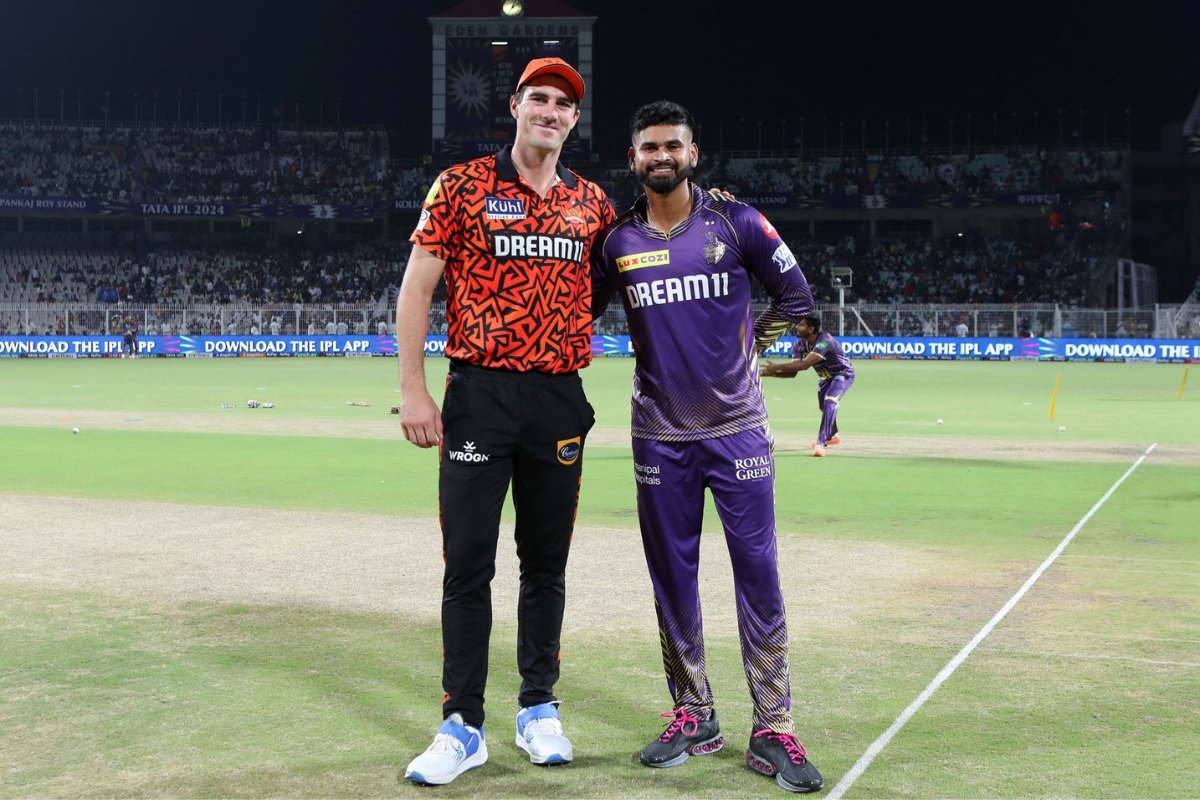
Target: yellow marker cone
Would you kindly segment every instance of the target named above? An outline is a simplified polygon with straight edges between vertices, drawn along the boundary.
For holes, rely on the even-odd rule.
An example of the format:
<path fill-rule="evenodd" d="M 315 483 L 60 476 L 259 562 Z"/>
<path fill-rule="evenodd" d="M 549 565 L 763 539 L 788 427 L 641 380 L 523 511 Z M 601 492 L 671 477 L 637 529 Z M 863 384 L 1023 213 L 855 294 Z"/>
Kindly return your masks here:
<path fill-rule="evenodd" d="M 1181 384 L 1178 394 L 1177 399 L 1181 400 L 1182 399 L 1187 380 L 1188 374 L 1190 368 L 1185 368 L 1185 370 Z"/>
<path fill-rule="evenodd" d="M 1049 418 L 1053 419 L 1054 415 L 1057 393 L 1059 385 L 1059 379 L 1061 375 L 1061 370 L 1056 374 L 1056 378 L 1049 413 Z"/>

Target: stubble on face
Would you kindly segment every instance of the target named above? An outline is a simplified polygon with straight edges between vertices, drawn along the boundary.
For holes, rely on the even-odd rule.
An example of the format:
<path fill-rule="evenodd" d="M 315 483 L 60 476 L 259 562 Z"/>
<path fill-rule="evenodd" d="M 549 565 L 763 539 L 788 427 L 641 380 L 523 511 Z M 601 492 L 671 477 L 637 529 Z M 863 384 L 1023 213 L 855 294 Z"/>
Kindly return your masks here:
<path fill-rule="evenodd" d="M 562 146 L 578 118 L 578 105 L 567 82 L 556 76 L 544 76 L 521 89 L 513 100 L 512 112 L 517 119 L 519 132 L 523 132 L 528 143 L 536 147 L 552 150 Z M 564 101 L 571 105 L 561 105 Z"/>

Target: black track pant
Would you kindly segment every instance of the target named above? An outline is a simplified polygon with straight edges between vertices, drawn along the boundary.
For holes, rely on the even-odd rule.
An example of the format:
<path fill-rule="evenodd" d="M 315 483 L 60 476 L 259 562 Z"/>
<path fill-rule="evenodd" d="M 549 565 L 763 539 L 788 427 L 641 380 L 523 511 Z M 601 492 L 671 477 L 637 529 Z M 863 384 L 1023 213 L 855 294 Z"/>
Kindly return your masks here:
<path fill-rule="evenodd" d="M 595 418 L 577 374 L 512 373 L 452 363 L 442 413 L 444 428 L 440 462 L 439 493 L 445 564 L 442 605 L 444 716 L 458 711 L 469 725 L 482 726 L 492 612 L 490 583 L 494 575 L 501 511 L 511 482 L 516 514 L 515 537 L 520 565 L 517 658 L 522 681 L 518 701 L 522 708 L 556 700 L 552 690 L 559 676 L 560 638 L 565 599 L 565 570 L 578 502 L 583 444 Z"/>

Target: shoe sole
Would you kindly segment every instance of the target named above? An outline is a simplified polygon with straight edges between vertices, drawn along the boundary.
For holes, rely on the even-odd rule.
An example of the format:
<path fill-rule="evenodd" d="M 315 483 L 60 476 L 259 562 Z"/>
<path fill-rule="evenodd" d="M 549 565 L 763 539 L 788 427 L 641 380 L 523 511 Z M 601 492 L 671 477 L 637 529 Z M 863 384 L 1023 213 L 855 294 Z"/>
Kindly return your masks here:
<path fill-rule="evenodd" d="M 475 755 L 465 759 L 462 765 L 454 772 L 448 776 L 438 776 L 431 778 L 427 778 L 419 772 L 406 772 L 405 779 L 416 784 L 434 786 L 448 784 L 463 773 L 479 768 L 486 763 L 488 755 L 486 748 L 481 748 Z"/>
<path fill-rule="evenodd" d="M 816 786 L 797 786 L 785 780 L 782 775 L 774 765 L 756 756 L 748 750 L 745 757 L 747 765 L 752 770 L 769 777 L 774 777 L 778 786 L 786 791 L 793 793 L 811 793 L 820 791 L 824 786 L 823 782 Z"/>
<path fill-rule="evenodd" d="M 677 756 L 667 761 L 661 762 L 649 762 L 638 757 L 643 765 L 652 768 L 670 768 L 679 766 L 686 762 L 690 756 L 697 756 L 710 755 L 722 749 L 724 743 L 722 735 L 718 735 L 706 741 L 697 743 L 691 746 Z"/>
<path fill-rule="evenodd" d="M 542 757 L 535 756 L 529 749 L 523 737 L 517 736 L 514 740 L 515 745 L 529 756 L 531 763 L 541 766 L 549 766 L 564 765 L 570 763 L 573 759 L 573 751 L 567 754 L 557 753 Z"/>

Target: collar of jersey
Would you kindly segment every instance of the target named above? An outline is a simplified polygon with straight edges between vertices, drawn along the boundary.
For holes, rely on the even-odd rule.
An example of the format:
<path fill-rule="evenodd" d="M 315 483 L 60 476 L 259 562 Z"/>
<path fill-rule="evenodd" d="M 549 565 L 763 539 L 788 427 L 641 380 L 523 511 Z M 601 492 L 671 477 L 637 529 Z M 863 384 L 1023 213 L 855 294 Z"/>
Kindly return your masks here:
<path fill-rule="evenodd" d="M 647 233 L 656 238 L 667 239 L 686 230 L 694 219 L 704 211 L 707 206 L 706 201 L 712 199 L 709 194 L 692 183 L 691 186 L 693 202 L 693 207 L 687 218 L 672 228 L 669 234 L 665 234 L 649 222 L 648 211 L 648 202 L 646 194 L 641 195 L 634 203 L 634 216 Z"/>
<path fill-rule="evenodd" d="M 512 145 L 507 146 L 495 156 L 495 169 L 496 175 L 499 180 L 510 182 L 520 182 L 521 175 L 512 159 Z M 562 164 L 560 159 L 556 165 L 556 173 L 559 181 L 569 189 L 575 189 L 577 181 L 573 173 Z"/>

